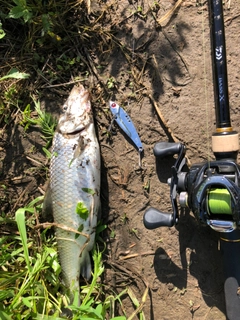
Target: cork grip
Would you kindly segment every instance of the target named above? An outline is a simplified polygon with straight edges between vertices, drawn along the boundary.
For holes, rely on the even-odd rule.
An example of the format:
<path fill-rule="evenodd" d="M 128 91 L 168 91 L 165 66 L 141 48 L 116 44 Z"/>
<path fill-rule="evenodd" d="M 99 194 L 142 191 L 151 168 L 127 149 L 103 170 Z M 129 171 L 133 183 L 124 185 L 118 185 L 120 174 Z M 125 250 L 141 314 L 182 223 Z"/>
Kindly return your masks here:
<path fill-rule="evenodd" d="M 232 134 L 228 134 L 214 135 L 212 137 L 212 149 L 214 153 L 229 152 L 234 152 L 239 150 L 239 134 L 237 133 L 230 133 Z"/>

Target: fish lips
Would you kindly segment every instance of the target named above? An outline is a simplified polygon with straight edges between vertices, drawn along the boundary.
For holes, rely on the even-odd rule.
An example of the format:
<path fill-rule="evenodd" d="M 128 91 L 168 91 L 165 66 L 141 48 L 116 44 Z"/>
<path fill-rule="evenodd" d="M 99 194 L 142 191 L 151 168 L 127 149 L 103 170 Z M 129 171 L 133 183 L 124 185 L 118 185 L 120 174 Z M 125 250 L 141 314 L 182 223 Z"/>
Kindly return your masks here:
<path fill-rule="evenodd" d="M 76 117 L 71 117 L 73 118 L 68 117 L 67 121 L 65 116 L 61 119 L 60 120 L 58 126 L 58 131 L 62 133 L 63 134 L 76 134 L 84 130 L 90 122 L 88 117 L 80 117 L 80 119 L 76 119 Z"/>
<path fill-rule="evenodd" d="M 61 134 L 70 135 L 75 135 L 85 130 L 86 126 L 81 126 L 83 125 L 76 127 L 72 128 L 72 129 L 68 127 L 64 128 L 65 127 L 59 127 L 59 132 L 63 133 Z"/>

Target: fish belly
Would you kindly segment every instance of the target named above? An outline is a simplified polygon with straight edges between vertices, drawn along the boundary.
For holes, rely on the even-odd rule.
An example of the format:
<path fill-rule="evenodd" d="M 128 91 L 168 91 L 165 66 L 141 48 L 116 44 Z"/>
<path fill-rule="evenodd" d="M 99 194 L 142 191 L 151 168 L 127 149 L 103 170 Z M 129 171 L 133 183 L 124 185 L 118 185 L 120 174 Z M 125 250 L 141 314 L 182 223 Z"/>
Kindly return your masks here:
<path fill-rule="evenodd" d="M 100 155 L 98 142 L 95 134 L 95 130 L 92 123 L 86 132 L 70 139 L 65 137 L 60 133 L 56 132 L 53 143 L 53 154 L 50 166 L 50 185 L 52 197 L 52 205 L 54 221 L 56 228 L 56 236 L 63 280 L 65 285 L 72 290 L 79 290 L 79 277 L 81 273 L 84 278 L 89 279 L 91 275 L 91 264 L 89 252 L 93 247 L 95 239 L 95 232 L 98 212 L 100 205 Z M 83 219 L 76 211 L 76 208 L 79 203 L 83 204 L 87 208 L 89 215 Z"/>

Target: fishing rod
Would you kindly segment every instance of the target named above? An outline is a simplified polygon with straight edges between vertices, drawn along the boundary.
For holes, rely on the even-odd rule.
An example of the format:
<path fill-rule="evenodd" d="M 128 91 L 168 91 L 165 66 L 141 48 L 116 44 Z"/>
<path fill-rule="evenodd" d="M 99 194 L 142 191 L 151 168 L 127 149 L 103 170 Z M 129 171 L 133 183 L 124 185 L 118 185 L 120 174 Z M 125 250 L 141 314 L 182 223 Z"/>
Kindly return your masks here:
<path fill-rule="evenodd" d="M 225 36 L 222 0 L 209 0 L 209 14 L 210 26 L 214 91 L 216 123 L 216 130 L 212 135 L 212 150 L 216 160 L 192 165 L 188 170 L 186 167 L 185 147 L 182 143 L 162 142 L 156 143 L 153 151 L 157 161 L 164 157 L 171 155 L 178 155 L 175 163 L 172 167 L 172 176 L 168 181 L 170 188 L 170 196 L 173 212 L 171 213 L 164 213 L 155 208 L 150 208 L 146 210 L 143 219 L 144 224 L 147 229 L 153 229 L 164 226 L 171 227 L 177 224 L 179 219 L 178 204 L 184 208 L 188 207 L 193 213 L 199 222 L 210 227 L 218 233 L 220 238 L 220 245 L 223 257 L 223 263 L 225 279 L 224 286 L 227 320 L 234 320 L 239 319 L 240 315 L 240 166 L 236 163 L 239 146 L 239 137 L 237 132 L 233 130 L 231 124 L 229 104 Z"/>

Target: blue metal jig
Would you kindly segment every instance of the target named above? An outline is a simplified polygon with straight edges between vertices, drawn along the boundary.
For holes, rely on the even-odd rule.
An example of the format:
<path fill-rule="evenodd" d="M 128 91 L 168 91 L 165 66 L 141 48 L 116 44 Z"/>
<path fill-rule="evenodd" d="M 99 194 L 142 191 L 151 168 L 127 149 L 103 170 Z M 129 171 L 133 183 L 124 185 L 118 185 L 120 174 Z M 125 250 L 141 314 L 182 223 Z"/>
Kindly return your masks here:
<path fill-rule="evenodd" d="M 143 149 L 143 147 L 141 141 L 134 125 L 130 117 L 116 102 L 110 101 L 110 109 L 113 115 L 113 119 L 111 124 L 110 127 L 111 128 L 113 122 L 115 121 L 124 132 L 132 141 L 138 149 L 139 155 L 139 164 L 141 168 L 141 160 Z"/>

